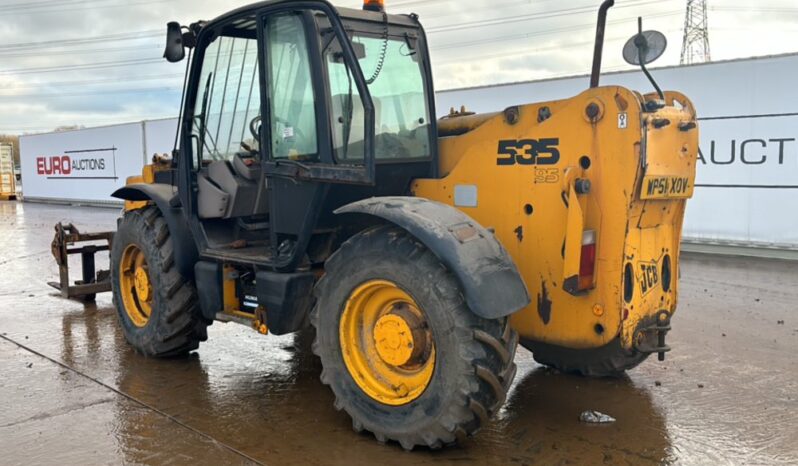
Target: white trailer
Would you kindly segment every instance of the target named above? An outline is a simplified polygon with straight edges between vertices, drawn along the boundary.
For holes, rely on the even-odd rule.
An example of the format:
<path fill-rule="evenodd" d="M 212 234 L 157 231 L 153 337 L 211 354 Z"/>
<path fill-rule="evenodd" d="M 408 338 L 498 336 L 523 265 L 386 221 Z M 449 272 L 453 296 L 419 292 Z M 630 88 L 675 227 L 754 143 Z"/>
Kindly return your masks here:
<path fill-rule="evenodd" d="M 112 192 L 124 185 L 127 177 L 141 174 L 142 166 L 150 161 L 155 153 L 170 153 L 174 142 L 176 119 L 166 119 L 49 133 L 20 136 L 21 175 L 23 182 L 23 198 L 28 201 L 40 201 L 77 204 L 101 205 L 105 204 L 116 205 L 122 202 L 109 196 Z"/>
<path fill-rule="evenodd" d="M 794 85 L 798 70 L 798 53 L 776 56 L 653 69 L 652 74 L 662 88 L 681 91 L 694 101 L 700 120 L 700 154 L 694 198 L 688 204 L 685 222 L 685 240 L 692 242 L 798 250 L 798 88 Z M 437 95 L 438 112 L 443 115 L 452 107 L 458 109 L 464 104 L 469 111 L 484 112 L 501 110 L 512 105 L 568 98 L 589 87 L 589 75 L 500 85 L 439 91 Z M 620 85 L 645 92 L 654 91 L 642 72 L 638 71 L 602 74 L 601 85 Z"/>

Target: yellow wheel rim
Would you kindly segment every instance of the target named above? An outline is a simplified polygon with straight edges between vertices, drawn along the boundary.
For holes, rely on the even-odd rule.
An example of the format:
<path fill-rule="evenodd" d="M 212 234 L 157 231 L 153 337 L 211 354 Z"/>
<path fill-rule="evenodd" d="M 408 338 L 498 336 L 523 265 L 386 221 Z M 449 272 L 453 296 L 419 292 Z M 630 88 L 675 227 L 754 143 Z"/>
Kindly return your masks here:
<path fill-rule="evenodd" d="M 152 311 L 152 305 L 153 293 L 148 271 L 148 266 L 143 253 L 137 245 L 129 244 L 123 252 L 120 264 L 120 290 L 125 311 L 131 322 L 138 327 L 144 327 L 147 323 Z"/>
<path fill-rule="evenodd" d="M 340 320 L 339 336 L 344 362 L 350 374 L 360 388 L 373 399 L 388 405 L 404 405 L 421 396 L 432 378 L 435 362 L 435 351 L 434 342 L 424 314 L 410 295 L 393 283 L 385 280 L 371 280 L 360 285 L 351 293 Z"/>

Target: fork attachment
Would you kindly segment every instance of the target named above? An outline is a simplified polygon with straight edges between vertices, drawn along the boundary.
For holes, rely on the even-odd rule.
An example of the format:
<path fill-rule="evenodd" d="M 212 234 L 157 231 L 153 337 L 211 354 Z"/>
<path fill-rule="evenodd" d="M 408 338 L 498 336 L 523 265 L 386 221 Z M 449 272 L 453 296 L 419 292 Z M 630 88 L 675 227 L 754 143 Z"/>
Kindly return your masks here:
<path fill-rule="evenodd" d="M 78 298 L 84 301 L 94 301 L 97 293 L 107 292 L 111 291 L 110 270 L 102 270 L 96 271 L 95 260 L 95 253 L 103 251 L 109 251 L 113 240 L 114 232 L 82 233 L 71 223 L 65 225 L 60 222 L 55 225 L 55 234 L 51 247 L 52 253 L 59 267 L 60 282 L 48 282 L 49 285 L 59 290 L 63 298 Z M 82 280 L 76 281 L 70 286 L 68 256 L 74 254 L 81 254 Z M 94 242 L 78 247 L 69 247 L 79 243 Z"/>

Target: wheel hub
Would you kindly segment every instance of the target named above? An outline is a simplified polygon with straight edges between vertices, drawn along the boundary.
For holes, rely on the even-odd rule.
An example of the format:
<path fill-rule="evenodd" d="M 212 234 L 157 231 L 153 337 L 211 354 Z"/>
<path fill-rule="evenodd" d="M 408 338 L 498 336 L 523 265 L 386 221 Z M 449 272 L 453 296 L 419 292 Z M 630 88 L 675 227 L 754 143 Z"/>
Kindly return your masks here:
<path fill-rule="evenodd" d="M 134 278 L 134 282 L 137 294 L 140 299 L 144 301 L 149 301 L 150 299 L 151 288 L 147 271 L 144 267 L 139 267 L 135 269 Z"/>
<path fill-rule="evenodd" d="M 409 310 L 407 304 L 395 305 L 393 310 L 379 318 L 374 327 L 374 339 L 377 352 L 381 359 L 388 364 L 399 367 L 417 364 L 420 356 L 426 346 L 426 336 L 423 330 L 423 323 L 416 314 Z"/>
<path fill-rule="evenodd" d="M 142 250 L 135 244 L 131 243 L 123 250 L 119 266 L 119 290 L 123 307 L 127 316 L 136 327 L 144 327 L 149 320 L 152 310 L 153 293 L 146 259 Z"/>
<path fill-rule="evenodd" d="M 409 294 L 392 282 L 385 280 L 369 280 L 352 291 L 341 316 L 339 334 L 342 355 L 347 369 L 355 383 L 371 398 L 387 405 L 403 405 L 420 397 L 432 379 L 435 363 L 435 344 L 424 313 Z"/>

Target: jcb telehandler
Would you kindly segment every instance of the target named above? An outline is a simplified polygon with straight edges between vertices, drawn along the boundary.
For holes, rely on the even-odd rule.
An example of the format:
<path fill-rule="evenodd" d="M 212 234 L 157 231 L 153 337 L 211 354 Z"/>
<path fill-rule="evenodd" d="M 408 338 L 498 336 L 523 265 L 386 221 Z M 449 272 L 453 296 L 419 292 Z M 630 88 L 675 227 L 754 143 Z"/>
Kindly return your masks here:
<path fill-rule="evenodd" d="M 665 339 L 676 304 L 680 239 L 685 203 L 693 191 L 698 132 L 693 104 L 678 92 L 639 93 L 617 86 L 598 87 L 605 18 L 612 0 L 600 7 L 591 88 L 570 99 L 513 106 L 497 113 L 477 114 L 457 110 L 437 121 L 427 39 L 416 15 L 387 14 L 380 0 L 367 0 L 363 10 L 336 8 L 324 0 L 272 0 L 240 8 L 207 22 L 168 25 L 165 58 L 174 63 L 189 54 L 177 146 L 171 157 L 157 159 L 113 195 L 127 201 L 111 246 L 111 288 L 128 343 L 147 356 L 174 356 L 197 349 L 213 320 L 242 322 L 264 333 L 280 335 L 315 326 L 314 352 L 322 359 L 321 381 L 333 389 L 336 407 L 350 414 L 355 431 L 371 431 L 379 441 L 394 440 L 409 450 L 418 445 L 438 448 L 478 432 L 503 403 L 516 371 L 514 357 L 518 340 L 541 363 L 566 371 L 599 376 L 618 374 L 639 364 L 650 354 L 668 351 Z M 644 67 L 665 49 L 662 35 L 641 29 L 624 50 L 628 61 Z"/>

